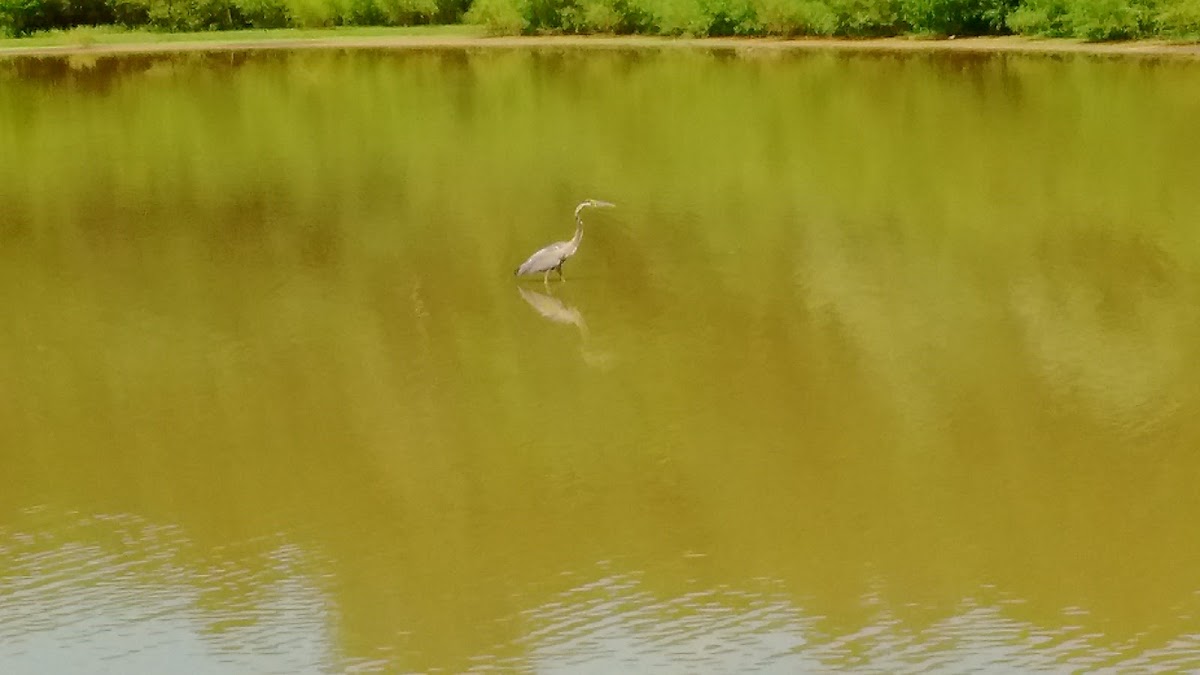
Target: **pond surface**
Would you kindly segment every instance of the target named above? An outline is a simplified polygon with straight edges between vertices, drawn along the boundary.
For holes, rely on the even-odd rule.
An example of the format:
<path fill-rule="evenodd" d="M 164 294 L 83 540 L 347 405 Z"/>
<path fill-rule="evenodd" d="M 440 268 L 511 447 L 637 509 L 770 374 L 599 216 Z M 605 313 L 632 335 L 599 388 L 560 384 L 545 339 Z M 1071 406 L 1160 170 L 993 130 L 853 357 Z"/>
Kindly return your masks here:
<path fill-rule="evenodd" d="M 585 50 L 359 51 L 0 60 L 0 672 L 23 673 L 634 672 L 1200 669 L 1200 198 L 1200 68 L 1195 63 L 1068 57 Z M 511 271 L 538 246 L 571 236 L 574 204 L 591 196 L 619 206 L 586 214 L 588 231 L 562 282 L 516 281 Z"/>

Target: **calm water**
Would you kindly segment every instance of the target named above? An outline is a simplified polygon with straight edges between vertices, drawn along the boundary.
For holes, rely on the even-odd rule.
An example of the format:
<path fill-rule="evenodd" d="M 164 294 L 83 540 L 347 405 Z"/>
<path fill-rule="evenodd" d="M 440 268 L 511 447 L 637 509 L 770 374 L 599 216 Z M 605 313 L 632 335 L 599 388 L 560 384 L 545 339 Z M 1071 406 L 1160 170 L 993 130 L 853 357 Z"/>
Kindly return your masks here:
<path fill-rule="evenodd" d="M 1072 58 L 663 52 L 452 51 L 330 52 L 0 60 L 0 671 L 7 673 L 285 673 L 514 670 L 548 672 L 946 671 L 1200 668 L 1200 198 L 1200 65 L 1185 62 Z M 565 283 L 515 282 L 510 271 L 538 246 L 570 236 L 573 205 L 590 196 L 620 205 L 595 214 Z"/>

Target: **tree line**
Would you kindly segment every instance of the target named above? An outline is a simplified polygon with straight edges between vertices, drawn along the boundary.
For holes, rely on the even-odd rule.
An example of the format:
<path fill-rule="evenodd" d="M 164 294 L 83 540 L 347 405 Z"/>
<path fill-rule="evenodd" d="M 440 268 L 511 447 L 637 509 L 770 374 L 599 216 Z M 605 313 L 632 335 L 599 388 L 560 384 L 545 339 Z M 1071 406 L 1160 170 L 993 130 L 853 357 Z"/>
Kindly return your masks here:
<path fill-rule="evenodd" d="M 467 22 L 485 25 L 496 33 L 598 33 L 713 36 L 819 36 L 874 37 L 908 34 L 949 35 L 994 35 L 1005 34 L 1111 40 L 1157 37 L 1176 39 L 1200 39 L 1200 0 L 0 0 L 0 33 L 19 36 L 38 31 L 88 25 L 108 25 L 166 31 L 197 31 L 248 28 L 314 27 L 360 25 L 411 25 Z"/>

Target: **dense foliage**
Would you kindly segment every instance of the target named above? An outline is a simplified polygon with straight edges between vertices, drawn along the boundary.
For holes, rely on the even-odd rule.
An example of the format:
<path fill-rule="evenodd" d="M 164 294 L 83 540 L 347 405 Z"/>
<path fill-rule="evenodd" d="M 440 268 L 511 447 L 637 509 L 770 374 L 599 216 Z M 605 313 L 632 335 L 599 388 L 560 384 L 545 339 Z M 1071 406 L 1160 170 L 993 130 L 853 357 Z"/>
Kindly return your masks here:
<path fill-rule="evenodd" d="M 1103 40 L 1149 37 L 1190 38 L 1200 37 L 1200 0 L 475 0 L 466 18 L 504 33 L 551 31 L 636 33 L 713 36 L 732 35 L 800 35 L 860 37 L 903 34 L 962 35 L 1018 34 Z"/>
<path fill-rule="evenodd" d="M 0 0 L 0 34 L 22 35 L 40 30 L 88 25 L 116 25 L 134 28 L 144 27 L 168 31 L 218 30 L 244 28 L 314 27 L 349 25 L 412 25 L 461 21 L 470 0 Z"/>
<path fill-rule="evenodd" d="M 353 25 L 405 25 L 467 21 L 484 25 L 496 33 L 597 32 L 711 36 L 746 35 L 884 36 L 901 34 L 960 35 L 1016 34 L 1108 40 L 1147 37 L 1200 38 L 1200 0 L 149 0 L 0 0 L 0 34 L 22 35 L 45 29 L 108 24 L 170 31 Z"/>

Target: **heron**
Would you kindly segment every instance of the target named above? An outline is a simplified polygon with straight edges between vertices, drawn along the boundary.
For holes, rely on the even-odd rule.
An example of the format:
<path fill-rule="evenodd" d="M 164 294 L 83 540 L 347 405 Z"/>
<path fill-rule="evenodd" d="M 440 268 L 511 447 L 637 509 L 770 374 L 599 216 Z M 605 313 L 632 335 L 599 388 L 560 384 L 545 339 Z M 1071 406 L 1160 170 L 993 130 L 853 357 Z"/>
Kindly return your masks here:
<path fill-rule="evenodd" d="M 588 199 L 579 204 L 575 210 L 576 231 L 571 241 L 562 241 L 551 244 L 540 249 L 533 254 L 515 270 L 514 275 L 518 276 L 540 272 L 543 273 L 543 282 L 547 284 L 550 271 L 556 271 L 560 279 L 565 280 L 562 270 L 562 265 L 565 260 L 575 254 L 580 244 L 583 233 L 583 222 L 580 213 L 586 208 L 592 207 L 603 208 L 611 208 L 616 206 L 609 202 L 592 199 Z"/>

